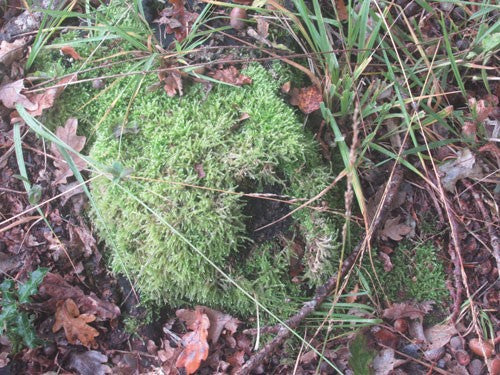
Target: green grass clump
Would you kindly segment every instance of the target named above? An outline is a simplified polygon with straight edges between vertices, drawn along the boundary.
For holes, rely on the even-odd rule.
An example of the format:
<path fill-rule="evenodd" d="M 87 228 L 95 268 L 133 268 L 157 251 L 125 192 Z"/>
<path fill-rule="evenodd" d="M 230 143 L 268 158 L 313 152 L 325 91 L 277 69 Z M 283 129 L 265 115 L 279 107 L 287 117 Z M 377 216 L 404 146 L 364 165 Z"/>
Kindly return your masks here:
<path fill-rule="evenodd" d="M 397 247 L 395 251 L 391 256 L 391 261 L 393 265 L 393 269 L 389 272 L 385 272 L 382 268 L 381 264 L 377 262 L 377 273 L 379 277 L 385 293 L 391 301 L 404 301 L 412 299 L 418 301 L 425 301 L 429 300 L 438 301 L 444 301 L 449 297 L 449 293 L 446 287 L 446 276 L 443 266 L 437 255 L 438 250 L 430 243 L 426 242 L 416 245 L 405 242 Z"/>

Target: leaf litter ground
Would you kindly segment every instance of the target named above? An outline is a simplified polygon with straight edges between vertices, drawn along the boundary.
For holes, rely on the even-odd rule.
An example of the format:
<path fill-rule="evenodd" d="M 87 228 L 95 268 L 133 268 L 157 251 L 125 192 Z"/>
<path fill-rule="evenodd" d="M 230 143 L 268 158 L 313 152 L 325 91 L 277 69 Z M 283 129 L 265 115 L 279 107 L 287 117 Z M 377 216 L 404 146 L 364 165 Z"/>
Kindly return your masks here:
<path fill-rule="evenodd" d="M 7 221 L 0 229 L 0 265 L 3 277 L 22 282 L 37 268 L 46 267 L 50 269 L 33 300 L 23 308 L 33 314 L 36 334 L 46 342 L 41 347 L 23 350 L 16 354 L 10 352 L 11 347 L 2 335 L 0 365 L 8 373 L 37 373 L 64 369 L 83 374 L 120 373 L 141 373 L 160 368 L 166 373 L 177 373 L 177 367 L 183 367 L 187 373 L 193 373 L 201 366 L 201 373 L 234 373 L 252 353 L 252 338 L 239 330 L 241 323 L 228 315 L 203 307 L 167 313 L 152 324 L 141 328 L 133 335 L 126 331 L 123 316 L 127 314 L 140 318 L 144 312 L 134 306 L 134 292 L 126 282 L 114 279 L 107 273 L 94 235 L 81 214 L 87 203 L 84 196 L 73 180 L 72 174 L 61 160 L 57 149 L 45 145 L 24 127 L 22 131 L 22 146 L 29 177 L 40 187 L 41 196 L 30 203 L 19 174 L 11 122 L 18 117 L 12 110 L 15 103 L 23 104 L 35 117 L 53 105 L 61 90 L 57 89 L 34 95 L 24 94 L 24 73 L 19 62 L 25 56 L 26 38 L 19 38 L 1 43 L 0 56 L 7 78 L 0 87 L 2 119 L 0 126 L 0 193 L 2 221 Z M 493 359 L 496 342 L 482 341 L 469 335 L 465 325 L 440 324 L 424 326 L 423 322 L 433 309 L 432 304 L 408 302 L 394 303 L 379 314 L 386 322 L 366 332 L 368 342 L 346 338 L 324 345 L 323 354 L 343 370 L 357 367 L 348 357 L 353 356 L 361 361 L 371 361 L 376 373 L 385 374 L 397 369 L 398 373 L 485 373 L 485 355 L 492 366 L 498 366 L 498 359 Z M 484 192 L 468 180 L 486 176 L 488 165 L 498 163 L 499 151 L 495 143 L 488 143 L 476 151 L 464 149 L 459 157 L 441 165 L 440 170 L 450 191 L 455 193 L 452 203 L 457 216 L 463 218 L 459 232 L 470 289 L 479 291 L 474 300 L 485 311 L 494 311 L 499 302 L 498 291 L 493 286 L 498 275 L 499 259 L 495 259 L 485 244 L 493 244 L 499 221 L 491 213 Z M 385 271 L 392 271 L 391 257 L 397 243 L 415 232 L 423 233 L 430 220 L 434 228 L 432 240 L 437 246 L 445 244 L 446 235 L 438 233 L 446 230 L 445 214 L 431 195 L 419 186 L 420 181 L 407 179 L 378 239 Z M 479 124 L 493 134 L 498 131 L 498 100 L 471 86 L 468 95 L 476 102 L 477 120 L 464 125 L 466 133 L 474 139 Z M 312 86 L 293 90 L 290 102 L 308 114 L 318 109 L 318 94 Z M 366 173 L 363 180 L 371 205 L 375 204 L 388 169 L 382 166 Z M 283 362 L 286 352 L 274 352 L 258 372 L 290 373 L 293 366 Z M 300 373 L 313 373 L 317 368 L 329 372 L 313 351 L 306 351 L 297 359 Z M 86 140 L 76 135 L 76 124 L 70 120 L 64 128 L 58 129 L 60 137 L 78 152 Z M 248 84 L 233 66 L 213 72 L 214 78 L 235 84 Z M 180 78 L 171 75 L 163 78 L 167 93 L 175 95 L 183 92 Z M 36 211 L 23 212 L 38 202 L 45 202 L 41 209 L 54 230 L 50 231 Z M 168 23 L 176 36 L 184 36 L 182 26 L 167 20 L 172 14 L 164 13 L 160 22 Z M 457 278 L 450 261 L 447 270 L 449 281 Z M 66 49 L 61 52 L 78 60 L 78 51 Z M 445 147 L 438 150 L 440 160 L 449 158 Z M 173 12 L 187 18 L 177 2 Z M 311 341 L 318 348 L 325 344 L 318 337 Z M 489 319 L 498 327 L 496 316 L 489 314 Z M 319 141 L 328 143 L 327 131 Z M 451 296 L 458 291 L 450 284 Z M 84 163 L 77 163 L 79 169 L 84 170 Z M 482 163 L 482 169 L 478 169 L 476 159 Z"/>

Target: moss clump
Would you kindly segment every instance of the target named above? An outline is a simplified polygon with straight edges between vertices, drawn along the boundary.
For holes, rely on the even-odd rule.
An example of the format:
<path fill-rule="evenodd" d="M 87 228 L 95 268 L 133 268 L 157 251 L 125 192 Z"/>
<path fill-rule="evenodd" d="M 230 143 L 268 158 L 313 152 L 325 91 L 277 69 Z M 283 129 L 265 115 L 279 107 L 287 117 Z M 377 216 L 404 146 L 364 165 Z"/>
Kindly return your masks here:
<path fill-rule="evenodd" d="M 432 300 L 437 302 L 446 300 L 449 296 L 446 286 L 446 277 L 443 266 L 437 256 L 437 249 L 429 242 L 421 243 L 413 246 L 408 242 L 404 242 L 398 246 L 391 258 L 393 269 L 389 272 L 384 272 L 380 262 L 377 262 L 377 272 L 386 295 L 393 301 L 403 301 L 412 299 L 421 302 L 421 301 Z"/>
<path fill-rule="evenodd" d="M 45 118 L 49 126 L 61 126 L 69 115 L 79 117 L 81 130 L 92 137 L 90 156 L 100 165 L 111 165 L 116 162 L 133 171 L 130 177 L 119 179 L 104 177 L 93 180 L 91 187 L 97 210 L 91 216 L 101 236 L 110 247 L 109 260 L 113 272 L 129 274 L 144 300 L 156 306 L 166 304 L 175 307 L 187 304 L 203 304 L 242 315 L 249 315 L 255 311 L 255 305 L 192 248 L 196 248 L 263 304 L 278 313 L 292 312 L 311 287 L 323 281 L 326 273 L 338 266 L 337 221 L 326 213 L 304 209 L 298 212 L 276 232 L 255 242 L 252 222 L 259 220 L 246 214 L 254 199 L 243 199 L 241 192 L 270 192 L 301 198 L 315 196 L 333 180 L 333 170 L 322 163 L 312 135 L 305 132 L 294 112 L 278 95 L 281 82 L 272 74 L 281 71 L 279 67 L 268 70 L 257 64 L 251 64 L 242 72 L 252 78 L 253 84 L 239 88 L 217 85 L 208 94 L 199 83 L 186 89 L 183 97 L 168 98 L 162 90 L 147 90 L 158 81 L 156 75 L 125 77 L 108 83 L 105 89 L 93 89 L 90 83 L 68 87 L 61 97 L 54 111 Z M 309 285 L 299 285 L 290 282 L 290 259 L 297 256 L 289 244 L 299 238 L 305 249 L 301 261 L 308 271 L 304 276 Z M 128 45 L 112 43 L 100 46 L 100 56 L 130 49 Z M 141 69 L 129 63 L 98 72 L 132 71 Z M 138 131 L 116 137 L 117 127 L 134 125 Z M 340 202 L 331 194 L 321 199 L 334 206 Z M 176 229 L 189 243 L 171 230 L 165 223 Z M 205 190 L 185 185 L 203 186 L 215 190 Z M 248 114 L 248 120 L 240 121 L 242 114 Z M 138 95 L 130 101 L 137 89 Z M 64 71 L 76 70 L 71 66 Z"/>

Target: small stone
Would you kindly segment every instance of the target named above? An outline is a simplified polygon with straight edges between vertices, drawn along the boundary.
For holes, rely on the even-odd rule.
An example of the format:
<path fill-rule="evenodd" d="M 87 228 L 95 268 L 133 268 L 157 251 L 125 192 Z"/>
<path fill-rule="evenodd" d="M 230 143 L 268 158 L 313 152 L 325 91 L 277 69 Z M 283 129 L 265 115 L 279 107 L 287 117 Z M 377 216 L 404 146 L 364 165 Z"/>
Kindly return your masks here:
<path fill-rule="evenodd" d="M 492 354 L 493 354 L 494 350 L 493 346 L 488 341 L 482 340 L 482 342 L 481 343 L 479 339 L 475 338 L 474 338 L 469 341 L 469 347 L 473 353 L 481 357 L 491 358 Z"/>
<path fill-rule="evenodd" d="M 418 345 L 412 344 L 407 344 L 409 345 L 405 345 L 401 350 L 403 353 L 408 355 L 414 358 L 418 358 L 420 354 L 420 348 Z"/>
<path fill-rule="evenodd" d="M 478 359 L 473 359 L 470 363 L 468 367 L 468 368 L 470 375 L 479 375 L 482 373 L 483 367 L 484 366 L 482 361 Z"/>
<path fill-rule="evenodd" d="M 450 345 L 453 350 L 459 350 L 463 349 L 463 343 L 462 339 L 458 336 L 455 336 L 450 339 Z"/>

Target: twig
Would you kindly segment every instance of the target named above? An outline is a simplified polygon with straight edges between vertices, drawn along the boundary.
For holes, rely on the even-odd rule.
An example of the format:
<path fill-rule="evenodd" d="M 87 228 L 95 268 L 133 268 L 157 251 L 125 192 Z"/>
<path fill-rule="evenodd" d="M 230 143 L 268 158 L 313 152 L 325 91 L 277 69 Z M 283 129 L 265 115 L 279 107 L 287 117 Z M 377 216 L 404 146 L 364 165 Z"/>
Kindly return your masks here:
<path fill-rule="evenodd" d="M 331 293 L 335 289 L 338 279 L 338 273 L 335 273 L 328 279 L 326 283 L 317 288 L 314 298 L 303 305 L 299 311 L 285 322 L 289 328 L 294 329 L 311 313 L 317 309 Z M 247 375 L 260 364 L 290 336 L 291 330 L 280 324 L 275 327 L 279 330 L 276 336 L 258 352 L 252 356 L 236 374 L 239 375 Z M 403 179 L 403 171 L 399 164 L 395 166 L 394 177 L 389 183 L 390 185 L 387 190 L 386 199 L 380 213 L 374 220 L 372 224 L 373 233 L 377 231 L 387 213 Z M 349 271 L 357 259 L 359 254 L 367 245 L 367 240 L 366 233 L 364 237 L 349 256 L 344 262 L 340 271 L 340 279 Z"/>

